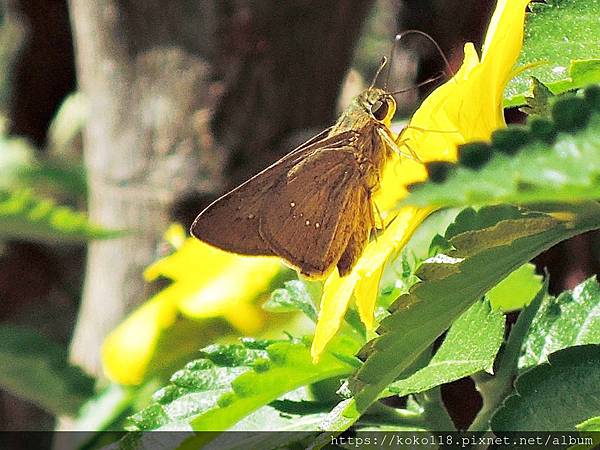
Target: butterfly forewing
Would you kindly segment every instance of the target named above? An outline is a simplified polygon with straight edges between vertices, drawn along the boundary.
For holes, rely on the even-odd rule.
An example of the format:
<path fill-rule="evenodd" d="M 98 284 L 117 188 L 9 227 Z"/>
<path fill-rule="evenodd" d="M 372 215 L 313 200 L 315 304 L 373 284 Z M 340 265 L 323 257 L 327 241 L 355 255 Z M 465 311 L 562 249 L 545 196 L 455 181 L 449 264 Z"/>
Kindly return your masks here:
<path fill-rule="evenodd" d="M 311 153 L 324 148 L 335 148 L 347 145 L 352 133 L 344 133 L 327 138 L 327 129 L 290 153 L 237 188 L 216 200 L 197 216 L 190 230 L 193 236 L 216 247 L 239 254 L 256 255 L 275 255 L 272 249 L 264 240 L 259 232 L 259 219 L 267 193 L 272 192 L 274 186 L 287 178 L 287 174 L 295 165 L 309 157 Z"/>
<path fill-rule="evenodd" d="M 252 255 L 274 255 L 272 251 L 259 234 L 258 229 L 258 216 L 262 203 L 262 197 L 273 185 L 275 173 L 267 177 L 253 178 L 208 206 L 195 220 L 191 228 L 191 235 L 207 243 L 222 249 L 236 253 Z"/>
<path fill-rule="evenodd" d="M 363 195 L 364 189 L 356 160 L 350 146 L 332 149 L 323 149 L 300 162 L 289 171 L 286 177 L 281 179 L 271 192 L 269 202 L 264 204 L 260 216 L 259 231 L 265 242 L 279 255 L 301 270 L 304 275 L 316 277 L 322 276 L 335 265 L 343 253 L 352 234 L 358 211 L 353 210 L 356 206 L 356 197 Z"/>

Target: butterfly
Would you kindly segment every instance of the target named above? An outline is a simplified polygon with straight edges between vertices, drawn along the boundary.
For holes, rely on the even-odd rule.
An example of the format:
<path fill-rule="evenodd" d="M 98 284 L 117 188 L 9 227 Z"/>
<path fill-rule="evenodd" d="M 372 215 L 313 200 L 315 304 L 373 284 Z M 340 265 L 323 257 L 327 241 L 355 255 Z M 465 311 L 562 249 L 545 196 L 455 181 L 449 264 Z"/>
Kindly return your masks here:
<path fill-rule="evenodd" d="M 397 147 L 389 127 L 396 108 L 394 97 L 381 88 L 370 87 L 355 98 L 333 126 L 323 131 L 241 185 L 213 202 L 197 216 L 191 227 L 191 234 L 202 241 L 227 251 L 245 255 L 274 255 L 282 258 L 308 278 L 323 278 L 336 266 L 341 277 L 348 273 L 362 253 L 375 226 L 373 195 L 379 188 L 383 168 Z"/>
<path fill-rule="evenodd" d="M 355 97 L 333 126 L 323 131 L 239 186 L 212 203 L 197 216 L 190 229 L 191 234 L 202 241 L 227 251 L 245 255 L 279 256 L 303 275 L 310 278 L 324 278 L 337 266 L 340 276 L 347 275 L 363 252 L 376 225 L 374 210 L 373 195 L 379 188 L 383 169 L 394 153 L 405 155 L 417 160 L 417 155 L 405 144 L 410 153 L 402 152 L 389 127 L 396 110 L 395 94 L 422 86 L 440 78 L 436 76 L 411 88 L 390 93 L 374 86 L 378 76 L 388 60 L 384 57 L 370 87 Z M 438 45 L 429 35 L 417 30 L 410 30 L 396 36 L 396 42 L 408 34 L 419 34 L 432 41 L 442 56 L 450 72 L 450 66 Z"/>

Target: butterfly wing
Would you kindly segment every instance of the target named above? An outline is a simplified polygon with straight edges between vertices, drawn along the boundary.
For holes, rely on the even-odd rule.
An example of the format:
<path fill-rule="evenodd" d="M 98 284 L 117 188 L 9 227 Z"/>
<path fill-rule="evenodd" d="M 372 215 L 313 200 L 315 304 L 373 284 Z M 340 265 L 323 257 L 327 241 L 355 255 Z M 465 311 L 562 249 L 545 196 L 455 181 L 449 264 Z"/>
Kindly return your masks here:
<path fill-rule="evenodd" d="M 353 203 L 357 212 L 354 218 L 353 232 L 350 237 L 344 251 L 337 262 L 339 274 L 343 277 L 349 273 L 357 260 L 362 254 L 364 249 L 368 242 L 371 231 L 374 226 L 374 219 L 371 201 L 368 193 L 366 189 L 360 189 L 356 191 Z"/>
<path fill-rule="evenodd" d="M 289 170 L 309 155 L 322 148 L 334 148 L 347 144 L 352 133 L 342 133 L 328 138 L 329 128 L 311 139 L 278 161 L 233 190 L 216 200 L 198 215 L 192 225 L 190 231 L 193 236 L 205 242 L 224 250 L 236 253 L 250 255 L 271 255 L 275 254 L 259 233 L 259 215 L 264 201 L 269 202 L 270 193 L 279 180 L 286 177 Z"/>
<path fill-rule="evenodd" d="M 358 166 L 351 147 L 327 149 L 311 155 L 295 166 L 274 186 L 268 202 L 264 204 L 260 215 L 259 230 L 263 239 L 275 253 L 288 261 L 305 275 L 312 277 L 322 277 L 337 263 L 346 248 L 355 228 L 357 217 L 364 209 L 365 190 Z"/>

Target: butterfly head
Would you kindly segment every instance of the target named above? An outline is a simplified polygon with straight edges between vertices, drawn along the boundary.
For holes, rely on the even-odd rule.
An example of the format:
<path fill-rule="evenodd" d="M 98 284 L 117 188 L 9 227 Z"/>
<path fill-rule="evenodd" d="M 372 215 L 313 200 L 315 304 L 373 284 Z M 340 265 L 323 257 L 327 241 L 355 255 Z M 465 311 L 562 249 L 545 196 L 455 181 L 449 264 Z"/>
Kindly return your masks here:
<path fill-rule="evenodd" d="M 392 95 L 381 89 L 377 88 L 369 88 L 359 95 L 358 100 L 365 112 L 369 114 L 371 118 L 389 127 L 396 110 L 396 103 Z"/>
<path fill-rule="evenodd" d="M 389 127 L 396 110 L 396 104 L 394 98 L 387 92 L 379 88 L 369 88 L 354 98 L 352 102 L 340 117 L 337 122 L 334 128 L 334 132 L 341 132 L 349 130 L 359 130 L 364 128 L 365 126 L 372 127 L 372 125 Z"/>

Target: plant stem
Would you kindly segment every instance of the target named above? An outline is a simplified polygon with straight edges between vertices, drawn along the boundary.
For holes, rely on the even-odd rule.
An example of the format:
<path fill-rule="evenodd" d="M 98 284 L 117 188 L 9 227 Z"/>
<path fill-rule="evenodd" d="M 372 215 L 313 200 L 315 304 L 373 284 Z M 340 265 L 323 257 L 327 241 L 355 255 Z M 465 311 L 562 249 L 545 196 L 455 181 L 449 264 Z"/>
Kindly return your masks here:
<path fill-rule="evenodd" d="M 397 426 L 403 428 L 415 428 L 422 429 L 428 426 L 422 413 L 408 410 L 395 408 L 385 405 L 380 402 L 377 402 L 371 406 L 368 411 L 361 420 L 361 422 L 376 425 L 381 425 L 383 424 Z"/>
<path fill-rule="evenodd" d="M 518 371 L 518 361 L 521 349 L 532 321 L 546 295 L 548 284 L 547 276 L 545 283 L 532 301 L 520 314 L 510 333 L 509 337 L 499 362 L 498 369 L 494 376 L 484 373 L 479 373 L 472 376 L 477 389 L 482 396 L 483 405 L 468 430 L 473 431 L 486 431 L 490 429 L 490 421 L 494 413 L 504 399 L 513 392 L 513 380 Z"/>
<path fill-rule="evenodd" d="M 455 431 L 456 429 L 454 424 L 442 400 L 441 393 L 441 389 L 439 386 L 422 393 L 416 394 L 415 397 L 420 405 L 423 409 L 423 417 L 428 426 L 428 429 L 438 431 Z"/>

